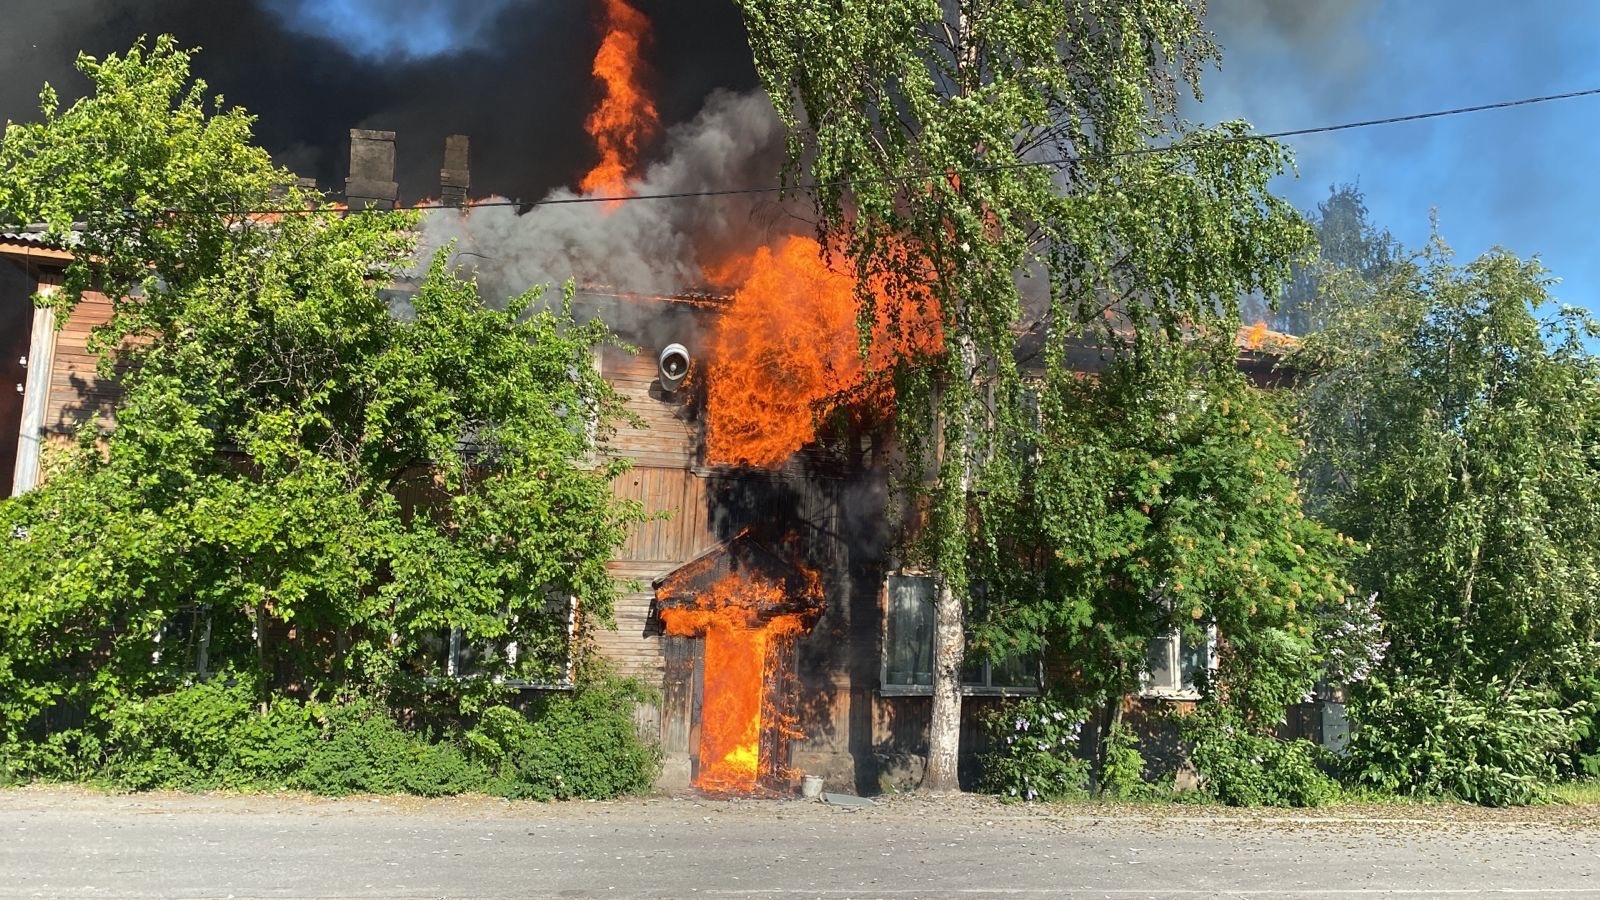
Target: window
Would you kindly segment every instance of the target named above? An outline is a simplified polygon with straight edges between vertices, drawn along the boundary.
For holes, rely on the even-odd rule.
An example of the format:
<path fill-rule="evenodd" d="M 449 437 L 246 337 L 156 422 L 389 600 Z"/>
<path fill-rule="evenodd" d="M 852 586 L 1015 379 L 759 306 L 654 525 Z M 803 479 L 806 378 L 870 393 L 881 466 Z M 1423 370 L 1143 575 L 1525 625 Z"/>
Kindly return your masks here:
<path fill-rule="evenodd" d="M 926 694 L 931 692 L 933 680 L 935 578 L 923 575 L 894 574 L 887 581 L 882 687 L 885 693 L 904 694 Z M 963 673 L 963 693 L 1036 693 L 1040 686 L 1040 667 L 1038 657 L 1031 654 L 1010 656 L 991 660 L 969 653 Z"/>
<path fill-rule="evenodd" d="M 1040 687 L 1040 658 L 1034 654 L 1013 654 L 996 660 L 984 658 L 975 654 L 969 650 L 963 675 L 963 685 L 965 693 L 991 693 L 1008 694 L 1037 693 Z"/>
<path fill-rule="evenodd" d="M 204 680 L 209 676 L 209 655 L 212 633 L 212 619 L 210 605 L 197 605 L 182 608 L 164 620 L 152 637 L 153 648 L 151 656 L 151 665 L 161 665 L 163 658 Z"/>
<path fill-rule="evenodd" d="M 569 652 L 564 662 L 553 667 L 536 659 L 522 659 L 521 649 L 515 639 L 473 640 L 461 628 L 452 628 L 427 635 L 421 642 L 424 656 L 432 663 L 433 670 L 451 678 L 480 678 L 491 675 L 508 686 L 519 688 L 570 688 L 573 678 L 573 660 Z M 566 611 L 566 636 L 569 647 L 576 630 L 577 610 L 575 597 L 557 598 L 548 601 L 547 611 L 552 618 Z"/>
<path fill-rule="evenodd" d="M 1153 639 L 1147 650 L 1146 668 L 1142 681 L 1141 695 L 1185 699 L 1198 698 L 1197 677 L 1215 666 L 1215 631 L 1214 626 L 1193 637 L 1181 629 Z"/>
<path fill-rule="evenodd" d="M 884 670 L 883 683 L 885 687 L 932 687 L 934 631 L 933 598 L 933 579 L 922 576 L 892 575 L 888 578 L 887 599 L 887 618 L 884 651 Z"/>

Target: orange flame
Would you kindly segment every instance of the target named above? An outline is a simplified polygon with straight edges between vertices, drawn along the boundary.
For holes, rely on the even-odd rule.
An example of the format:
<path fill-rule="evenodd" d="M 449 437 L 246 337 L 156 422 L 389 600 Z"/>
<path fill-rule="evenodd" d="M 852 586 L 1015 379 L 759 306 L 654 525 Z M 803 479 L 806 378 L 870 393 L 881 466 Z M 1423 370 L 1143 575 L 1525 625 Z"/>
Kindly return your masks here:
<path fill-rule="evenodd" d="M 830 269 L 816 240 L 791 236 L 773 248 L 761 248 L 751 257 L 725 261 L 706 272 L 713 282 L 738 282 L 729 310 L 719 320 L 711 344 L 711 375 L 708 388 L 706 452 L 709 463 L 777 467 L 796 451 L 817 439 L 816 418 L 851 401 L 882 411 L 892 409 L 893 389 L 882 378 L 897 361 L 938 353 L 944 341 L 936 303 L 919 287 L 892 292 L 875 286 L 877 318 L 867 359 L 861 358 L 855 277 Z"/>
<path fill-rule="evenodd" d="M 1268 324 L 1263 320 L 1243 331 L 1239 341 L 1246 349 L 1255 350 L 1260 349 L 1268 333 Z"/>
<path fill-rule="evenodd" d="M 643 68 L 640 52 L 650 36 L 649 20 L 626 0 L 603 0 L 606 33 L 595 58 L 592 72 L 604 87 L 605 95 L 586 121 L 586 129 L 593 139 L 600 154 L 600 161 L 580 180 L 580 188 L 585 194 L 629 195 L 628 178 L 637 165 L 641 148 L 659 129 L 659 118 L 655 105 L 645 93 L 642 82 Z"/>
<path fill-rule="evenodd" d="M 695 607 L 663 609 L 661 615 L 667 633 L 687 636 L 704 635 L 704 687 L 700 726 L 699 769 L 695 784 L 703 790 L 724 793 L 747 793 L 755 789 L 763 768 L 760 739 L 763 727 L 780 728 L 786 736 L 797 736 L 790 722 L 785 721 L 769 698 L 770 684 L 782 650 L 807 626 L 799 613 L 778 614 L 763 621 L 757 612 L 761 607 L 781 604 L 788 598 L 783 585 L 730 573 L 699 598 Z M 820 599 L 819 581 L 813 576 L 807 589 L 813 599 Z M 776 761 L 768 760 L 767 771 L 776 771 Z"/>

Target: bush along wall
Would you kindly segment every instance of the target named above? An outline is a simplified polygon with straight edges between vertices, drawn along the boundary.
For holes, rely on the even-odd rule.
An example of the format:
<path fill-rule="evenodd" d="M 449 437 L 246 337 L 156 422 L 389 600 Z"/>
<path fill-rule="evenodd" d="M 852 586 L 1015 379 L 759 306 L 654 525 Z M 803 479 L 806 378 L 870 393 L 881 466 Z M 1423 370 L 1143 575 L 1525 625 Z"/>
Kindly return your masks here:
<path fill-rule="evenodd" d="M 1331 802 L 1341 794 L 1337 761 L 1327 750 L 1307 740 L 1283 740 L 1247 726 L 1233 709 L 1207 703 L 1194 713 L 1172 716 L 1190 766 L 1199 779 L 1198 791 L 1178 793 L 1171 778 L 1153 779 L 1140 748 L 1139 732 L 1124 722 L 1112 728 L 1092 760 L 1084 755 L 1080 738 L 1089 713 L 1071 704 L 1048 698 L 1032 698 L 992 711 L 985 721 L 991 748 L 984 757 L 982 789 L 1008 799 L 1028 802 L 1086 798 L 1092 794 L 1107 800 L 1207 799 L 1231 806 L 1311 807 Z"/>
<path fill-rule="evenodd" d="M 127 790 L 305 790 L 320 794 L 399 793 L 432 796 L 474 793 L 525 799 L 601 799 L 649 791 L 660 764 L 657 749 L 640 738 L 633 723 L 634 704 L 647 695 L 639 683 L 601 675 L 582 680 L 573 690 L 543 693 L 523 710 L 495 704 L 456 726 L 409 726 L 373 698 L 353 696 L 326 703 L 282 698 L 258 704 L 255 686 L 242 679 L 219 678 L 123 705 L 102 722 L 0 746 L 0 781 L 87 781 Z"/>

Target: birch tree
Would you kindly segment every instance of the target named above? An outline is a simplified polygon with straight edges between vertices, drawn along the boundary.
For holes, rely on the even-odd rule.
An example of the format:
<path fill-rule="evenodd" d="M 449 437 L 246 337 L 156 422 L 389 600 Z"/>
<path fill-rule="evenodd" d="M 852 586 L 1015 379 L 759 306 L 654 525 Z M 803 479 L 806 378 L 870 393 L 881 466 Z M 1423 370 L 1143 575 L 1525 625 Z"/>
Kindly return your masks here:
<path fill-rule="evenodd" d="M 1198 1 L 1152 0 L 740 0 L 759 74 L 790 130 L 788 183 L 814 198 L 822 243 L 868 281 L 927 293 L 940 306 L 946 350 L 933 365 L 908 366 L 897 376 L 897 433 L 911 460 L 908 488 L 925 496 L 928 514 L 908 552 L 937 573 L 934 684 L 925 790 L 956 790 L 968 589 L 967 563 L 972 493 L 1022 420 L 1015 335 L 1035 326 L 1049 335 L 1043 362 L 1056 378 L 1071 377 L 1066 349 L 1086 338 L 1111 351 L 1135 334 L 1158 331 L 1172 337 L 1232 327 L 1238 316 L 1237 298 L 1253 291 L 1276 297 L 1289 261 L 1308 241 L 1308 231 L 1293 209 L 1266 189 L 1288 165 L 1287 152 L 1236 122 L 1209 129 L 1190 128 L 1177 116 L 1180 96 L 1197 93 L 1201 70 L 1219 58 Z M 876 321 L 875 301 L 862 290 L 861 322 Z"/>

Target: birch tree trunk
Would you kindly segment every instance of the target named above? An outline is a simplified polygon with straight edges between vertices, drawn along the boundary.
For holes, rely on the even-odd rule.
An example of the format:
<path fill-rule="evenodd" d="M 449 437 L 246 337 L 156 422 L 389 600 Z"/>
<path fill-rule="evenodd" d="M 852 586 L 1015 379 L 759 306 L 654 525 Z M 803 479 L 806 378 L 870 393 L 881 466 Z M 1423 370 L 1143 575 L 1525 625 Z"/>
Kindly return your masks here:
<path fill-rule="evenodd" d="M 958 403 L 950 404 L 942 396 L 934 408 L 944 413 L 946 406 L 954 406 L 955 429 L 946 429 L 941 456 L 941 478 L 948 480 L 936 490 L 941 503 L 931 523 L 946 533 L 939 536 L 937 562 L 940 570 L 935 598 L 934 658 L 928 756 L 922 787 L 925 792 L 945 792 L 960 791 L 958 771 L 962 714 L 962 675 L 965 651 L 965 601 L 954 589 L 948 574 L 952 567 L 962 566 L 965 561 L 952 556 L 964 552 L 968 498 L 972 489 L 974 458 L 971 391 L 965 384 Z M 976 371 L 977 350 L 970 336 L 956 339 L 959 377 L 970 381 Z"/>
<path fill-rule="evenodd" d="M 932 708 L 929 729 L 929 750 L 922 788 L 930 793 L 960 791 L 958 773 L 962 700 L 961 685 L 965 646 L 964 609 L 961 598 L 954 593 L 948 582 L 941 578 L 935 598 L 934 659 Z"/>
<path fill-rule="evenodd" d="M 956 593 L 948 576 L 952 566 L 964 566 L 964 559 L 952 558 L 956 547 L 965 547 L 966 507 L 973 479 L 972 410 L 970 388 L 960 392 L 954 405 L 940 390 L 934 408 L 935 426 L 945 425 L 937 419 L 954 414 L 954 429 L 942 428 L 943 440 L 939 446 L 941 484 L 937 492 L 941 505 L 933 519 L 934 527 L 944 530 L 937 540 L 938 589 L 935 596 L 934 664 L 927 763 L 922 788 L 929 792 L 958 792 L 962 701 L 961 689 L 965 650 L 965 599 Z M 957 28 L 951 46 L 963 72 L 956 93 L 965 96 L 976 83 L 977 45 L 967 39 L 970 25 L 965 7 L 955 7 Z M 965 320 L 968 312 L 960 296 L 945 300 L 959 325 L 954 347 L 959 368 L 955 375 L 970 384 L 976 370 L 977 351 Z M 950 453 L 957 454 L 952 472 Z M 961 535 L 962 541 L 951 541 L 952 535 Z"/>

